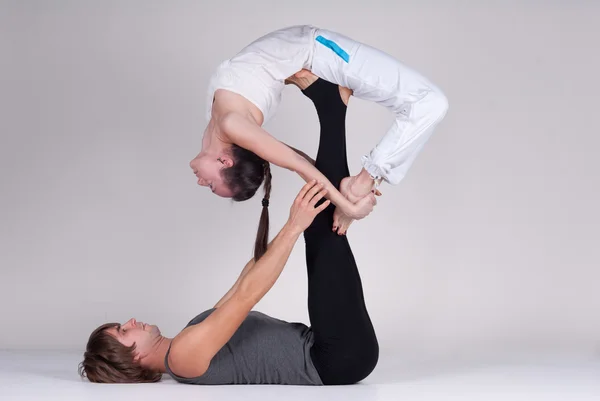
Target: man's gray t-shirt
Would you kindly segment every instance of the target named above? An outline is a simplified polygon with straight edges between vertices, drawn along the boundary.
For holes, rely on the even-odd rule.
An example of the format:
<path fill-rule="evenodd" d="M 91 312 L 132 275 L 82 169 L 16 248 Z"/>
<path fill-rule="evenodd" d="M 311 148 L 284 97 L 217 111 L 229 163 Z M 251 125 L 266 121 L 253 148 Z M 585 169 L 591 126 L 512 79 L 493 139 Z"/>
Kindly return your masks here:
<path fill-rule="evenodd" d="M 323 385 L 311 359 L 310 349 L 313 344 L 313 333 L 311 329 L 302 323 L 292 323 L 277 319 L 256 311 L 251 311 L 233 336 L 219 351 L 211 361 L 209 368 L 204 375 L 193 378 L 186 378 L 180 377 L 173 373 L 168 365 L 169 348 L 165 358 L 165 366 L 169 375 L 179 382 L 190 384 L 218 385 L 239 384 L 276 384 L 299 385 Z M 193 318 L 186 327 L 200 323 L 210 315 L 215 309 L 210 309 Z"/>

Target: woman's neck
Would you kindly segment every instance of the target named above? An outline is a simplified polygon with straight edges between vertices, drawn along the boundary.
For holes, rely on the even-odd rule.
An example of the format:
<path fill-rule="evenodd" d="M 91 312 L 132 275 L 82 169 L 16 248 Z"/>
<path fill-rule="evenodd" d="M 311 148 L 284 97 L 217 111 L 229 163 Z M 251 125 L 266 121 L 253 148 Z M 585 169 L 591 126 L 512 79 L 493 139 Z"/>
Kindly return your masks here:
<path fill-rule="evenodd" d="M 204 132 L 202 143 L 202 153 L 220 153 L 226 148 L 231 145 L 225 141 L 226 136 L 221 130 L 217 121 L 212 117 Z"/>

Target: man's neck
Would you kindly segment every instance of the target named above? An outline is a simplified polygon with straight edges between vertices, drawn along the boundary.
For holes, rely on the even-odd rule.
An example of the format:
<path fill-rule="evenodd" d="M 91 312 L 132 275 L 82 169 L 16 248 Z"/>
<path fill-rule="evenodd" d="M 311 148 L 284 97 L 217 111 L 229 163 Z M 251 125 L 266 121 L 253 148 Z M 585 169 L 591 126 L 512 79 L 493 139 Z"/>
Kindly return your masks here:
<path fill-rule="evenodd" d="M 155 345 L 152 353 L 145 358 L 144 364 L 150 369 L 154 371 L 158 371 L 161 373 L 166 373 L 165 363 L 164 363 L 167 352 L 171 343 L 172 339 L 161 336 Z"/>

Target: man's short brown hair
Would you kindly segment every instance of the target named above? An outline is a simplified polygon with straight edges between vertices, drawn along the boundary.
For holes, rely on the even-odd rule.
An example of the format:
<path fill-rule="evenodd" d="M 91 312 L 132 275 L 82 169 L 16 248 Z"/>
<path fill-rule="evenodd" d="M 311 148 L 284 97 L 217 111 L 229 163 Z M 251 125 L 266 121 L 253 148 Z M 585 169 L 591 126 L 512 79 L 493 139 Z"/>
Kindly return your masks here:
<path fill-rule="evenodd" d="M 106 329 L 119 326 L 119 323 L 108 323 L 99 327 L 92 332 L 88 341 L 84 355 L 84 360 L 80 363 L 78 371 L 81 377 L 86 377 L 90 382 L 101 383 L 141 383 L 156 382 L 161 379 L 162 374 L 142 367 L 139 363 L 136 363 L 134 359 L 135 344 L 130 347 L 123 345 L 114 337 L 109 334 Z"/>

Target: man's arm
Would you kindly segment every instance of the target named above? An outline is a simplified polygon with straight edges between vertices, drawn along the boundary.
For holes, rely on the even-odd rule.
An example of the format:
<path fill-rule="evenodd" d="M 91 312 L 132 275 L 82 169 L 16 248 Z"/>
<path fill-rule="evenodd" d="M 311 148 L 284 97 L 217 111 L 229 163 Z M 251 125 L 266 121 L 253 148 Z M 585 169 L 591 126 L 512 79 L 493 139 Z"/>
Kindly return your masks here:
<path fill-rule="evenodd" d="M 213 357 L 229 340 L 242 323 L 252 309 L 272 287 L 280 275 L 299 236 L 312 222 L 315 216 L 329 205 L 330 201 L 323 202 L 320 206 L 316 207 L 316 203 L 325 196 L 326 191 L 314 182 L 309 182 L 302 189 L 295 200 L 290 212 L 290 217 L 265 254 L 252 266 L 248 268 L 247 272 L 240 280 L 236 289 L 226 301 L 203 321 L 199 324 L 187 327 L 173 339 L 168 359 L 172 371 L 176 374 L 183 377 L 194 377 L 203 375 L 208 368 Z"/>
<path fill-rule="evenodd" d="M 215 308 L 222 306 L 225 302 L 231 298 L 231 297 L 237 290 L 241 281 L 246 275 L 255 265 L 255 260 L 253 257 L 245 266 L 234 284 L 231 288 L 219 301 L 214 307 Z M 281 232 L 267 245 L 267 250 L 272 246 L 275 241 L 281 234 Z"/>
<path fill-rule="evenodd" d="M 230 299 L 231 297 L 237 290 L 241 281 L 252 267 L 254 266 L 255 262 L 254 258 L 247 263 L 238 277 L 238 278 L 234 284 L 226 294 L 215 304 L 214 308 L 218 308 L 223 305 L 226 301 Z"/>
<path fill-rule="evenodd" d="M 212 313 L 201 323 L 186 328 L 174 338 L 169 355 L 169 363 L 173 371 L 178 375 L 184 377 L 194 377 L 203 375 L 207 370 L 214 355 L 227 343 L 255 305 L 272 286 L 280 275 L 301 232 L 294 231 L 284 227 L 270 249 L 247 272 L 240 280 L 234 292 Z"/>

